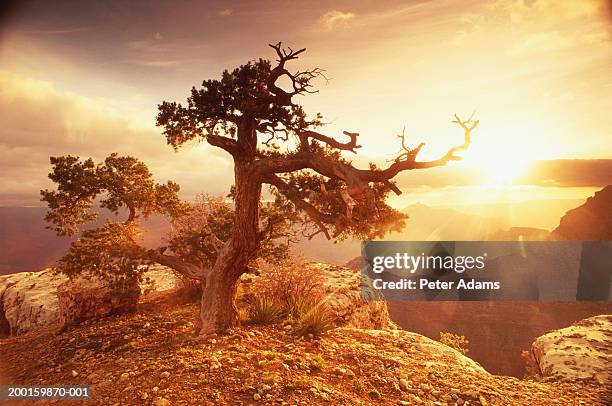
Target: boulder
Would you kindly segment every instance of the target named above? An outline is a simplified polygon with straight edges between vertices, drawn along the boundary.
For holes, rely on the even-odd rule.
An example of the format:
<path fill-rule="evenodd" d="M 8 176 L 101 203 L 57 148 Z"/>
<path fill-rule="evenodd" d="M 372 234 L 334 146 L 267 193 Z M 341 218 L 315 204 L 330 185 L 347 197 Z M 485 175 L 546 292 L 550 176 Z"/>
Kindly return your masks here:
<path fill-rule="evenodd" d="M 540 377 L 556 377 L 568 379 L 589 380 L 608 385 L 612 384 L 612 315 L 599 315 L 582 320 L 569 327 L 552 331 L 537 338 L 531 346 L 530 356 L 538 371 Z"/>
<path fill-rule="evenodd" d="M 66 281 L 57 287 L 57 298 L 59 306 L 59 321 L 62 329 L 82 322 L 86 320 L 104 317 L 109 315 L 130 313 L 136 310 L 140 295 L 140 287 L 136 282 L 127 285 L 120 290 L 110 288 L 106 282 L 96 278 L 79 277 Z"/>
<path fill-rule="evenodd" d="M 65 276 L 56 274 L 50 270 L 46 270 L 39 272 L 24 272 L 15 274 L 0 276 L 0 335 L 18 335 L 39 327 L 57 323 L 59 319 L 58 300 L 55 293 L 58 286 L 68 280 Z"/>
<path fill-rule="evenodd" d="M 390 318 L 388 313 L 387 304 L 379 292 L 372 288 L 372 283 L 357 270 L 339 266 L 321 263 L 314 263 L 309 265 L 320 269 L 324 277 L 324 285 L 326 301 L 336 320 L 336 325 L 364 329 L 380 329 L 397 328 Z"/>
<path fill-rule="evenodd" d="M 133 298 L 109 298 L 109 292 L 101 283 L 82 278 L 77 282 L 68 282 L 68 278 L 60 274 L 55 274 L 50 268 L 37 272 L 25 272 L 0 276 L 0 336 L 15 335 L 22 334 L 40 327 L 56 324 L 60 321 L 60 302 L 58 298 L 58 287 L 62 285 L 61 291 L 63 311 L 63 320 L 70 323 L 90 317 L 107 314 L 118 313 L 134 308 Z M 153 265 L 144 275 L 144 279 L 140 286 L 141 297 L 157 292 L 176 289 L 181 284 L 180 279 L 168 268 L 158 265 Z"/>

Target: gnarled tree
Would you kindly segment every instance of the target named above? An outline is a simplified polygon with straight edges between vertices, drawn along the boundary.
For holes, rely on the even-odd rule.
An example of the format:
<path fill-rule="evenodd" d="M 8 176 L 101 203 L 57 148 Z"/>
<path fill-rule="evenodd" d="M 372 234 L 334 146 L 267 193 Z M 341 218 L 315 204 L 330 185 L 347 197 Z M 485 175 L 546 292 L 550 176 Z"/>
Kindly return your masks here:
<path fill-rule="evenodd" d="M 69 277 L 84 276 L 97 278 L 107 283 L 118 294 L 140 294 L 138 283 L 149 263 L 156 262 L 169 266 L 184 276 L 185 286 L 197 289 L 208 269 L 215 263 L 219 250 L 230 237 L 234 222 L 234 215 L 230 204 L 225 198 L 201 195 L 192 204 L 179 200 L 179 185 L 171 181 L 164 184 L 157 184 L 145 164 L 133 157 L 113 153 L 102 162 L 96 163 L 91 159 L 82 160 L 71 155 L 51 158 L 52 170 L 49 176 L 57 185 L 57 190 L 41 190 L 42 199 L 50 207 L 45 219 L 58 235 L 78 237 L 71 244 L 68 251 L 59 261 L 56 269 Z M 272 263 L 288 256 L 291 243 L 295 242 L 295 231 L 292 227 L 297 213 L 288 213 L 282 198 L 263 206 L 260 214 L 262 248 L 256 257 Z M 154 250 L 145 248 L 140 237 L 144 233 L 139 222 L 155 213 L 171 218 L 173 226 L 164 246 Z M 106 219 L 102 225 L 92 228 L 92 224 L 100 215 L 95 205 L 117 216 Z M 120 214 L 127 216 L 121 222 Z"/>
<path fill-rule="evenodd" d="M 212 267 L 206 269 L 175 263 L 175 268 L 190 273 L 204 281 L 200 316 L 202 333 L 222 331 L 239 323 L 234 301 L 238 280 L 260 248 L 267 232 L 259 217 L 263 185 L 269 185 L 273 194 L 290 202 L 286 210 L 299 213 L 310 231 L 308 235 L 322 234 L 329 239 L 341 239 L 349 237 L 370 238 L 382 236 L 388 231 L 402 227 L 404 216 L 384 203 L 389 192 L 402 193 L 392 179 L 402 171 L 436 167 L 461 158 L 455 154 L 470 145 L 470 133 L 478 124 L 478 120 L 462 120 L 456 116 L 454 121 L 464 130 L 463 144 L 452 147 L 440 159 L 419 162 L 418 156 L 423 144 L 411 149 L 402 136 L 403 151 L 387 168 L 378 168 L 372 164 L 366 169 L 357 168 L 340 154 L 344 151 L 354 153 L 360 148 L 357 133 L 343 132 L 346 138 L 344 142 L 318 132 L 323 120 L 319 114 L 309 119 L 295 98 L 313 92 L 313 81 L 324 73 L 319 69 L 291 72 L 286 65 L 306 50 L 283 49 L 280 42 L 270 46 L 277 55 L 276 63 L 260 59 L 223 73 L 221 79 L 204 81 L 200 89 L 193 88 L 185 106 L 171 101 L 160 104 L 157 124 L 163 127 L 167 142 L 176 149 L 190 140 L 204 141 L 227 152 L 234 161 L 234 225 L 228 240 L 218 246 L 218 254 Z M 160 254 L 160 262 L 168 264 L 177 259 L 165 258 Z M 282 88 L 279 82 L 288 78 L 289 88 Z"/>

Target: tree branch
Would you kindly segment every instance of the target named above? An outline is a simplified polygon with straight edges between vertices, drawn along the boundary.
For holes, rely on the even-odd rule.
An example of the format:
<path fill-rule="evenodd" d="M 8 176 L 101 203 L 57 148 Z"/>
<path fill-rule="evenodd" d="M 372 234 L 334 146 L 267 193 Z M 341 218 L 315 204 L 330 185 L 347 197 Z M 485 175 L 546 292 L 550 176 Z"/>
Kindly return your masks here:
<path fill-rule="evenodd" d="M 397 159 L 388 167 L 384 169 L 358 169 L 351 164 L 327 157 L 321 154 L 314 153 L 307 149 L 302 148 L 297 152 L 289 156 L 264 158 L 255 163 L 254 169 L 265 175 L 270 174 L 291 172 L 304 169 L 311 169 L 328 178 L 343 180 L 347 185 L 350 194 L 353 190 L 362 190 L 367 187 L 368 182 L 382 182 L 397 194 L 402 194 L 398 187 L 388 182 L 399 173 L 406 170 L 421 169 L 443 166 L 450 161 L 454 161 L 462 159 L 456 153 L 469 147 L 471 140 L 471 131 L 475 129 L 479 122 L 478 120 L 473 121 L 471 117 L 467 120 L 461 120 L 456 114 L 454 122 L 461 126 L 464 130 L 464 140 L 463 144 L 450 148 L 444 156 L 436 160 L 428 161 L 416 161 L 416 156 L 424 144 L 420 144 L 414 151 L 404 147 L 410 151 L 403 159 Z M 351 137 L 351 142 L 343 144 L 336 141 L 333 142 L 341 145 L 339 149 L 350 150 L 357 147 L 355 138 Z M 321 141 L 333 146 L 326 141 L 333 140 L 325 135 L 323 139 L 318 134 L 314 133 Z"/>
<path fill-rule="evenodd" d="M 237 142 L 230 138 L 216 134 L 213 134 L 212 132 L 206 135 L 206 139 L 210 144 L 214 146 L 222 149 L 234 156 L 238 154 L 238 149 Z"/>
<path fill-rule="evenodd" d="M 308 139 L 311 138 L 322 142 L 332 147 L 340 150 L 344 150 L 356 153 L 358 153 L 354 150 L 363 147 L 357 144 L 357 138 L 359 135 L 359 133 L 353 133 L 346 131 L 342 133 L 350 137 L 350 141 L 343 143 L 340 142 L 331 137 L 327 136 L 311 130 L 307 130 L 299 132 L 299 137 L 302 143 L 308 143 Z"/>
<path fill-rule="evenodd" d="M 298 191 L 293 188 L 279 177 L 273 174 L 269 174 L 263 178 L 263 182 L 273 186 L 298 208 L 304 211 L 316 225 L 320 231 L 325 235 L 328 240 L 332 238 L 324 224 L 325 223 L 334 223 L 335 221 L 334 217 L 320 212 L 316 207 L 300 198 Z"/>
<path fill-rule="evenodd" d="M 281 106 L 293 106 L 292 97 L 299 94 L 308 93 L 315 93 L 317 92 L 309 89 L 312 87 L 311 81 L 317 77 L 322 76 L 327 80 L 322 69 L 316 68 L 311 70 L 299 71 L 293 74 L 288 71 L 285 67 L 286 62 L 291 60 L 298 59 L 298 55 L 306 51 L 305 48 L 295 51 L 290 47 L 286 49 L 282 47 L 282 42 L 268 45 L 275 50 L 278 57 L 277 61 L 278 65 L 272 69 L 266 83 L 268 90 L 275 96 L 274 101 Z M 292 82 L 293 91 L 289 92 L 282 89 L 276 85 L 277 80 L 283 76 L 287 76 Z"/>
<path fill-rule="evenodd" d="M 184 261 L 176 257 L 164 254 L 166 247 L 147 251 L 148 257 L 155 262 L 173 269 L 182 275 L 193 279 L 202 280 L 207 276 L 206 272 L 201 268 L 193 264 Z"/>

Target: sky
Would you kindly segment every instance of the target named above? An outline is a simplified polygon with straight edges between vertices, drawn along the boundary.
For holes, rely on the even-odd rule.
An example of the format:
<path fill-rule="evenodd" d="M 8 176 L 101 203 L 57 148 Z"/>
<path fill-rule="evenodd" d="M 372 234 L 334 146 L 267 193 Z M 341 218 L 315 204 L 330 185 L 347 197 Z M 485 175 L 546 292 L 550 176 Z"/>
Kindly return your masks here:
<path fill-rule="evenodd" d="M 587 196 L 611 180 L 611 163 L 602 160 L 612 158 L 612 12 L 606 0 L 392 1 L 116 1 L 90 2 L 57 0 L 10 2 L 0 14 L 0 205 L 39 205 L 38 189 L 52 186 L 48 180 L 49 156 L 70 154 L 101 159 L 115 151 L 140 157 L 161 182 L 171 178 L 181 184 L 186 199 L 204 191 L 215 194 L 226 193 L 231 183 L 232 164 L 224 152 L 203 144 L 190 144 L 175 154 L 154 124 L 158 102 L 184 100 L 191 87 L 251 59 L 275 57 L 267 44 L 282 41 L 288 46 L 308 49 L 292 68 L 321 67 L 330 80 L 316 82 L 319 93 L 299 98 L 308 113 L 321 112 L 329 124 L 322 131 L 335 137 L 345 130 L 360 133 L 361 155 L 352 158 L 358 166 L 373 161 L 384 164 L 400 150 L 396 136 L 405 126 L 410 144 L 426 143 L 421 158 L 435 158 L 462 141 L 462 131 L 450 122 L 454 112 L 466 117 L 473 113 L 481 121 L 463 161 L 447 168 L 402 174 L 397 181 L 408 193 L 392 201 L 399 206 L 418 200 L 440 204 L 454 198 L 469 201 L 466 188 L 480 187 L 479 196 L 489 196 L 505 182 L 523 180 L 535 189 L 516 195 L 555 198 Z M 546 160 L 538 167 L 533 160 Z"/>

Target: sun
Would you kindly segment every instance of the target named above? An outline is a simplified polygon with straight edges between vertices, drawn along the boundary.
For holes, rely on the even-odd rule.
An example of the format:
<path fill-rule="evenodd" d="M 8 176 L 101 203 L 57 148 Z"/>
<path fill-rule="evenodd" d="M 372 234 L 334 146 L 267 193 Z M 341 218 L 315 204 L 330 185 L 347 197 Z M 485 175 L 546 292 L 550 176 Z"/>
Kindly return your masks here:
<path fill-rule="evenodd" d="M 503 143 L 492 145 L 484 145 L 479 148 L 475 148 L 467 154 L 464 159 L 465 164 L 476 169 L 479 178 L 486 184 L 494 186 L 511 186 L 515 180 L 524 173 L 534 159 L 527 153 L 515 145 Z"/>

